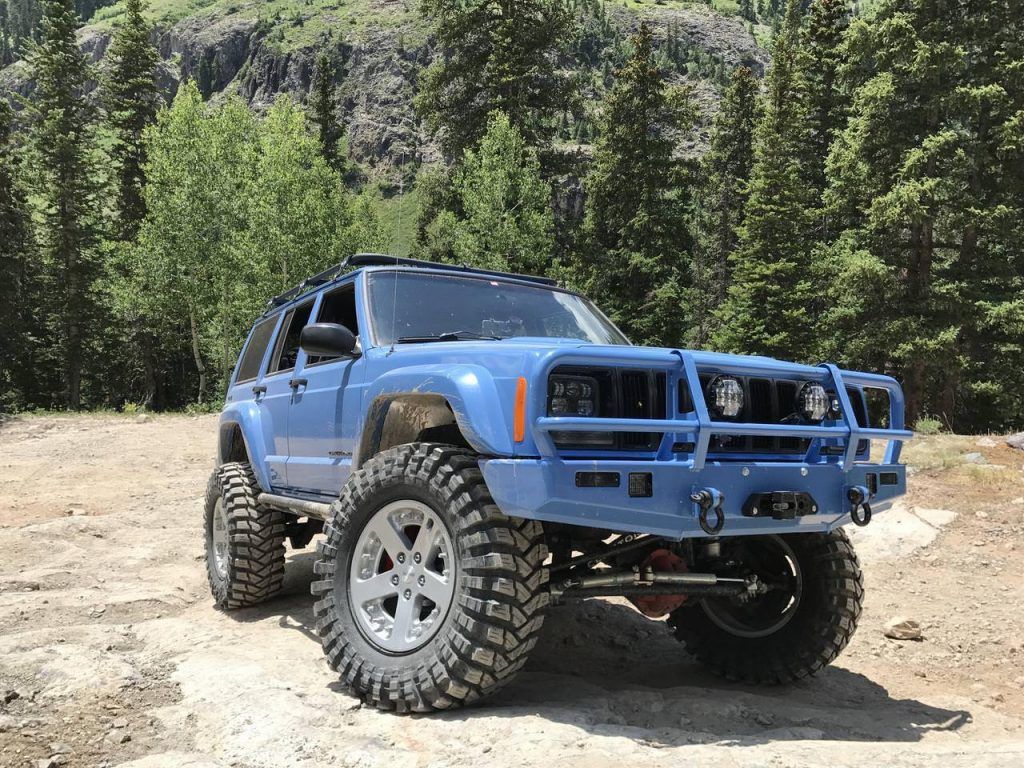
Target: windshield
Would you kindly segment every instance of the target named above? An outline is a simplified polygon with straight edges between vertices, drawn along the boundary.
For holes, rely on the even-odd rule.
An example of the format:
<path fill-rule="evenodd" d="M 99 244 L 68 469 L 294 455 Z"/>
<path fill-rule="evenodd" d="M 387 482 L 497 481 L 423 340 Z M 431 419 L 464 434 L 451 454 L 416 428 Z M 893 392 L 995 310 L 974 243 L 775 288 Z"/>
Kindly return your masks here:
<path fill-rule="evenodd" d="M 424 341 L 453 341 L 485 338 L 498 339 L 521 336 L 577 339 L 598 344 L 625 345 L 629 340 L 588 301 L 574 294 L 543 287 L 512 283 L 490 278 L 394 270 L 383 272 L 373 272 L 368 275 L 369 303 L 376 342 L 379 346 Z"/>

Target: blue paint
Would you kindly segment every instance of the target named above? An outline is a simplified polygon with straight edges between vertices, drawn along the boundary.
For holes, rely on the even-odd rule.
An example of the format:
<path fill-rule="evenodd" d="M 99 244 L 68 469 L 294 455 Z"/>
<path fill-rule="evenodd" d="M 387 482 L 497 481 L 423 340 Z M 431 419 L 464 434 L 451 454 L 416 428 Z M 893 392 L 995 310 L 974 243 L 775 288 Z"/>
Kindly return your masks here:
<path fill-rule="evenodd" d="M 369 327 L 367 273 L 393 268 L 375 267 L 353 271 L 267 313 L 282 318 L 292 309 L 314 301 L 310 322 L 315 322 L 326 292 L 353 285 L 361 353 L 353 357 L 313 365 L 301 351 L 292 370 L 268 374 L 276 345 L 267 348 L 257 379 L 231 385 L 221 418 L 223 442 L 237 424 L 262 488 L 305 498 L 336 498 L 372 435 L 374 407 L 395 397 L 428 395 L 445 400 L 466 440 L 481 456 L 480 465 L 497 504 L 507 515 L 678 538 L 703 536 L 690 495 L 704 487 L 721 490 L 726 523 L 721 535 L 823 531 L 849 521 L 848 488 L 868 484 L 868 473 L 876 473 L 872 509 L 879 512 L 905 491 L 905 468 L 899 462 L 901 442 L 912 435 L 905 430 L 902 388 L 891 377 L 843 370 L 832 364 L 810 366 L 757 357 L 671 349 L 595 345 L 571 339 L 533 337 L 377 346 Z M 556 366 L 619 368 L 664 372 L 668 397 L 666 418 L 655 420 L 547 416 L 547 379 Z M 838 395 L 841 414 L 820 424 L 740 423 L 713 419 L 705 404 L 699 374 L 723 374 L 818 382 Z M 751 494 L 769 491 L 804 491 L 821 506 L 817 513 L 792 520 L 744 517 L 742 507 Z M 557 449 L 551 433 L 580 432 L 644 432 L 659 436 L 653 451 Z M 805 455 L 751 455 L 715 453 L 713 435 L 807 438 L 810 443 Z M 879 388 L 889 393 L 889 430 L 860 425 L 846 386 Z M 512 441 L 512 424 L 516 385 L 520 375 L 527 379 L 527 435 L 521 443 Z M 577 488 L 578 471 L 618 472 L 623 480 L 618 488 Z M 653 479 L 653 496 L 630 498 L 627 479 L 630 472 L 649 472 Z M 868 464 L 869 453 L 858 453 L 858 442 L 873 439 L 889 441 L 880 464 Z M 693 410 L 680 413 L 675 392 L 688 386 Z M 279 320 L 274 339 L 287 331 Z M 888 473 L 889 484 L 877 483 L 882 473 Z M 692 450 L 680 451 L 678 445 L 692 444 Z"/>

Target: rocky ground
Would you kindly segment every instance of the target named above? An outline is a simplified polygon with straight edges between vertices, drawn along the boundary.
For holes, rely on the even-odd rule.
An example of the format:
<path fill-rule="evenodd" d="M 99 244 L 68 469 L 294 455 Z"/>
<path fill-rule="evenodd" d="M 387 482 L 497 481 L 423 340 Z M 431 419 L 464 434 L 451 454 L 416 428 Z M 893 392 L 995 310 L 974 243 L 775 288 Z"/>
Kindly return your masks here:
<path fill-rule="evenodd" d="M 598 601 L 559 609 L 549 617 L 542 644 L 515 685 L 481 707 L 437 716 L 399 717 L 368 710 L 338 689 L 311 626 L 311 549 L 289 553 L 287 594 L 265 606 L 228 615 L 213 610 L 205 583 L 200 532 L 201 494 L 212 463 L 215 417 L 30 417 L 0 424 L 0 765 L 5 766 L 314 766 L 654 766 L 1021 766 L 1024 759 L 1024 455 L 991 438 L 921 437 L 906 453 L 915 470 L 907 502 L 856 533 L 867 579 L 867 603 L 859 632 L 839 662 L 816 679 L 783 690 L 723 684 L 697 667 L 658 623 L 619 603 Z M 921 640 L 886 638 L 886 624 L 897 617 L 919 623 Z"/>

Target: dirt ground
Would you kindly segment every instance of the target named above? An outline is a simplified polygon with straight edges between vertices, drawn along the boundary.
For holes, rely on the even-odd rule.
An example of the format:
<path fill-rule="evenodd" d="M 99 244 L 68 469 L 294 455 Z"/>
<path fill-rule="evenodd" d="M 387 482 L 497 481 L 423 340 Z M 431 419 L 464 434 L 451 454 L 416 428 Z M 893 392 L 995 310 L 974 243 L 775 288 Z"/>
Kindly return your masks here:
<path fill-rule="evenodd" d="M 290 552 L 286 595 L 262 607 L 225 615 L 212 608 L 202 563 L 201 497 L 213 460 L 215 416 L 49 416 L 7 420 L 0 432 L 0 767 L 129 765 L 135 768 L 233 766 L 384 766 L 388 768 L 460 766 L 840 766 L 1024 766 L 1024 455 L 995 438 L 935 437 L 915 440 L 906 453 L 914 471 L 907 501 L 855 534 L 867 581 L 867 601 L 859 632 L 837 663 L 818 677 L 785 690 L 725 684 L 702 671 L 658 623 L 617 602 L 595 601 L 554 609 L 528 669 L 511 687 L 480 707 L 434 716 L 400 717 L 369 710 L 339 690 L 314 634 L 310 595 L 313 549 Z M 920 642 L 886 639 L 882 627 L 896 615 L 919 621 L 924 631 Z"/>

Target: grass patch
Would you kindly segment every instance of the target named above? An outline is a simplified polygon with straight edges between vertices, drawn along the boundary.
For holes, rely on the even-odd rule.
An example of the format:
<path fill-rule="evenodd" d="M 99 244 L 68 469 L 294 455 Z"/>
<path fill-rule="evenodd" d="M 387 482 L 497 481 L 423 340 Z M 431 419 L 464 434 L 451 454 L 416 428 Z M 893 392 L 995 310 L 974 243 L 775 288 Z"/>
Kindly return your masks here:
<path fill-rule="evenodd" d="M 619 0 L 621 6 L 630 9 L 672 8 L 699 7 L 711 8 L 726 15 L 738 15 L 739 11 L 738 0 L 713 0 L 709 3 L 701 0 Z M 610 0 L 608 4 L 617 4 L 614 0 Z"/>
<path fill-rule="evenodd" d="M 410 3 L 388 9 L 374 7 L 372 0 L 151 0 L 145 15 L 159 26 L 168 27 L 188 17 L 204 15 L 212 21 L 230 18 L 266 20 L 273 28 L 270 39 L 282 51 L 311 46 L 326 38 L 349 39 L 371 26 L 384 27 L 402 26 L 408 28 L 409 44 L 415 45 L 426 38 L 427 25 L 416 23 L 422 18 L 418 11 L 418 4 Z M 124 13 L 123 3 L 101 8 L 93 18 L 89 26 L 110 28 L 118 24 Z"/>
<path fill-rule="evenodd" d="M 903 462 L 920 470 L 951 469 L 965 464 L 964 456 L 977 450 L 975 444 L 977 438 L 972 436 L 944 435 L 927 436 L 923 435 L 905 443 L 901 458 Z"/>
<path fill-rule="evenodd" d="M 150 0 L 144 14 L 146 18 L 162 26 L 169 26 L 186 17 L 197 14 L 207 9 L 222 3 L 217 0 Z M 89 26 L 110 27 L 119 23 L 124 14 L 124 7 L 121 2 L 98 10 L 91 20 Z"/>
<path fill-rule="evenodd" d="M 420 207 L 419 192 L 415 189 L 402 195 L 397 195 L 381 200 L 380 215 L 386 231 L 390 236 L 390 253 L 399 256 L 408 256 L 412 251 L 416 238 L 416 228 Z"/>
<path fill-rule="evenodd" d="M 914 430 L 917 434 L 927 436 L 939 434 L 944 431 L 942 422 L 937 419 L 929 417 L 923 417 L 918 419 L 914 426 Z"/>

